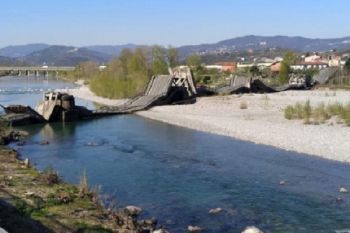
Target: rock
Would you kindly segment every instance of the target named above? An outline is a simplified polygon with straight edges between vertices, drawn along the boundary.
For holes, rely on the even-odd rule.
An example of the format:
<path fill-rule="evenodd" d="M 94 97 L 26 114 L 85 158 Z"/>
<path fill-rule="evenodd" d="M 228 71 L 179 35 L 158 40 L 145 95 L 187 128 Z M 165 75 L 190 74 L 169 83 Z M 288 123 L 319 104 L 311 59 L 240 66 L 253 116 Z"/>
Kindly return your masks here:
<path fill-rule="evenodd" d="M 130 206 L 125 207 L 125 211 L 126 211 L 128 215 L 135 216 L 139 215 L 142 211 L 143 210 L 139 207 L 130 205 Z"/>
<path fill-rule="evenodd" d="M 163 229 L 156 229 L 158 230 L 154 230 L 153 233 L 169 233 L 169 232 Z"/>
<path fill-rule="evenodd" d="M 48 145 L 49 143 L 49 141 L 45 140 L 43 140 L 39 142 L 39 145 Z"/>
<path fill-rule="evenodd" d="M 285 182 L 287 181 L 283 180 L 279 182 L 279 185 L 285 185 L 287 183 Z"/>
<path fill-rule="evenodd" d="M 249 226 L 241 233 L 263 233 L 261 230 L 254 226 Z"/>
<path fill-rule="evenodd" d="M 30 166 L 30 162 L 29 158 L 26 158 L 23 163 L 25 168 L 29 168 Z"/>
<path fill-rule="evenodd" d="M 25 193 L 25 197 L 30 197 L 34 196 L 34 192 L 29 192 L 29 191 Z"/>
<path fill-rule="evenodd" d="M 4 230 L 4 229 L 0 227 L 0 233 L 8 233 L 8 232 Z"/>
<path fill-rule="evenodd" d="M 222 210 L 222 208 L 213 208 L 215 209 L 210 209 L 209 212 L 211 214 L 217 214 L 221 212 Z"/>
<path fill-rule="evenodd" d="M 202 230 L 203 229 L 198 226 L 194 226 L 190 225 L 191 226 L 188 226 L 187 230 L 188 228 L 188 232 L 197 233 L 197 232 L 201 232 Z"/>
<path fill-rule="evenodd" d="M 343 199 L 339 197 L 336 197 L 336 203 L 340 203 L 343 202 Z"/>
<path fill-rule="evenodd" d="M 340 194 L 341 193 L 348 193 L 348 190 L 346 188 L 342 187 L 339 189 Z"/>

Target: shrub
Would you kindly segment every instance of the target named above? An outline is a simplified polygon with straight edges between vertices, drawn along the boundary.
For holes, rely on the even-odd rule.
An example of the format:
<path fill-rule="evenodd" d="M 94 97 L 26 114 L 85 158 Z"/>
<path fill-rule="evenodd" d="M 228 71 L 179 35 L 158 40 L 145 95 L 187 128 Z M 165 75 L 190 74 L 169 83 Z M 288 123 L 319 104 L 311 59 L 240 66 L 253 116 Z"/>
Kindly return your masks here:
<path fill-rule="evenodd" d="M 41 176 L 41 180 L 46 184 L 50 186 L 55 184 L 59 184 L 60 182 L 60 178 L 58 174 L 58 172 L 54 171 L 52 167 L 47 167 L 49 168 L 45 169 Z"/>
<path fill-rule="evenodd" d="M 311 124 L 309 123 L 317 124 L 324 123 L 333 116 L 337 116 L 342 119 L 347 126 L 350 126 L 350 103 L 345 106 L 339 103 L 330 104 L 326 106 L 323 102 L 316 107 L 312 108 L 310 102 L 306 100 L 305 104 L 296 103 L 294 106 L 288 105 L 284 110 L 284 117 L 289 120 L 296 119 L 303 119 L 305 124 Z"/>
<path fill-rule="evenodd" d="M 308 99 L 303 107 L 304 118 L 304 122 L 305 124 L 309 124 L 310 122 L 310 118 L 312 113 L 312 109 L 311 107 L 310 102 Z"/>
<path fill-rule="evenodd" d="M 314 121 L 314 123 L 323 123 L 330 118 L 330 114 L 327 111 L 324 103 L 320 103 L 312 112 L 312 117 Z"/>

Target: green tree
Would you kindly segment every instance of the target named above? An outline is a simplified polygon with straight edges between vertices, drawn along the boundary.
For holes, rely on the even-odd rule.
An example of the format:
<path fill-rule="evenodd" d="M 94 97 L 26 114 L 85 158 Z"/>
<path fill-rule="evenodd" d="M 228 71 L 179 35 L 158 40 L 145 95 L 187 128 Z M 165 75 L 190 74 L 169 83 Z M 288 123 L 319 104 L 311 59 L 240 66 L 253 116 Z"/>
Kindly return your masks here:
<path fill-rule="evenodd" d="M 166 51 L 163 47 L 159 46 L 153 46 L 152 51 L 152 73 L 155 74 L 168 74 L 168 65 L 165 59 L 166 57 Z"/>
<path fill-rule="evenodd" d="M 285 53 L 283 57 L 283 61 L 285 64 L 289 66 L 294 65 L 297 63 L 298 59 L 297 55 L 293 51 L 289 51 Z"/>
<path fill-rule="evenodd" d="M 290 51 L 289 51 L 285 53 L 283 57 L 283 61 L 281 62 L 281 66 L 278 78 L 279 79 L 279 83 L 282 84 L 288 83 L 289 79 L 289 74 L 291 71 L 291 70 L 290 66 L 296 64 L 298 60 L 297 56 L 294 52 Z"/>
<path fill-rule="evenodd" d="M 289 79 L 290 68 L 289 65 L 284 62 L 282 62 L 281 65 L 278 78 L 280 84 L 283 84 L 288 83 Z"/>
<path fill-rule="evenodd" d="M 98 65 L 96 62 L 90 61 L 86 61 L 88 62 L 83 62 L 77 65 L 75 70 L 74 73 L 74 79 L 78 80 L 79 79 L 89 80 L 99 72 Z"/>
<path fill-rule="evenodd" d="M 200 56 L 196 54 L 191 54 L 193 55 L 188 56 L 186 60 L 186 62 L 189 67 L 197 69 L 201 64 L 201 58 Z"/>
<path fill-rule="evenodd" d="M 348 58 L 344 66 L 344 69 L 348 72 L 350 72 L 350 58 Z"/>
<path fill-rule="evenodd" d="M 169 65 L 171 68 L 175 67 L 179 65 L 179 58 L 178 51 L 177 49 L 170 46 L 167 50 L 167 56 L 169 64 Z"/>
<path fill-rule="evenodd" d="M 250 67 L 249 71 L 253 76 L 257 76 L 261 74 L 260 70 L 259 69 L 255 64 L 254 66 Z"/>

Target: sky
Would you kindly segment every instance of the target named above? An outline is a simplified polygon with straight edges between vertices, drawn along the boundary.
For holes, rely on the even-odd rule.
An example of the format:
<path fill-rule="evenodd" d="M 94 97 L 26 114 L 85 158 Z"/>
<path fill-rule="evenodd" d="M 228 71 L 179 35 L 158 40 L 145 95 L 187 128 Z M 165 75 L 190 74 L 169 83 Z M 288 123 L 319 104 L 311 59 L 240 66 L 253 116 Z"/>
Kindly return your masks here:
<path fill-rule="evenodd" d="M 152 45 L 157 44 L 166 46 L 171 45 L 175 46 L 206 43 L 212 43 L 231 38 L 248 35 L 258 35 L 269 36 L 276 35 L 299 36 L 314 38 L 332 38 L 350 36 L 349 18 L 350 0 L 344 0 L 2 0 L 0 6 L 0 47 L 32 43 L 42 43 L 79 46 L 94 45 L 117 45 L 131 43 Z"/>

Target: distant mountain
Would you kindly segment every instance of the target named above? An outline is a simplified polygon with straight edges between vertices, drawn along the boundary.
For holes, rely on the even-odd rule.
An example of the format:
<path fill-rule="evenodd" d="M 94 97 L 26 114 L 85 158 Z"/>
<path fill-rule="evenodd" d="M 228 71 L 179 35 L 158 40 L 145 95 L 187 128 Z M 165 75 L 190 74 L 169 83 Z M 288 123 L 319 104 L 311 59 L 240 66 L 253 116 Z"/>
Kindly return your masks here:
<path fill-rule="evenodd" d="M 107 54 L 114 57 L 118 57 L 123 49 L 129 49 L 133 50 L 138 47 L 140 47 L 140 46 L 133 44 L 127 44 L 123 45 L 113 45 L 115 46 L 109 45 L 102 45 L 90 46 L 84 47 L 90 50 L 102 53 Z"/>
<path fill-rule="evenodd" d="M 14 58 L 12 58 L 0 56 L 0 66 L 23 66 L 27 65 L 27 63 L 20 59 Z"/>
<path fill-rule="evenodd" d="M 37 51 L 23 57 L 23 60 L 31 64 L 36 65 L 40 65 L 45 64 L 49 66 L 74 66 L 81 62 L 88 61 L 94 61 L 98 63 L 104 63 L 111 59 L 110 55 L 94 51 L 89 50 L 85 48 L 80 48 L 68 46 L 51 46 L 45 49 Z"/>
<path fill-rule="evenodd" d="M 350 48 L 350 37 L 337 38 L 333 39 L 313 39 L 301 37 L 275 36 L 257 36 L 251 35 L 249 36 L 239 37 L 231 39 L 221 41 L 217 43 L 211 44 L 206 44 L 183 46 L 178 48 L 179 52 L 182 57 L 188 56 L 189 54 L 196 53 L 204 54 L 217 53 L 223 53 L 228 52 L 228 53 L 251 50 L 255 51 L 260 50 L 266 50 L 279 48 L 280 49 L 288 49 L 297 51 L 301 52 L 326 51 L 333 49 L 339 49 Z"/>
<path fill-rule="evenodd" d="M 32 44 L 13 46 L 8 46 L 0 49 L 0 56 L 13 58 L 17 58 L 25 56 L 36 51 L 38 51 L 49 47 L 49 45 L 40 43 L 42 44 Z"/>
<path fill-rule="evenodd" d="M 260 36 L 250 35 L 221 41 L 216 43 L 210 44 L 191 45 L 178 47 L 179 54 L 181 60 L 185 59 L 188 55 L 195 53 L 202 55 L 205 61 L 212 62 L 219 60 L 232 60 L 238 57 L 259 56 L 280 56 L 287 50 L 292 50 L 300 52 L 320 52 L 335 49 L 339 51 L 350 51 L 350 37 L 337 38 L 333 39 L 313 39 L 302 37 L 274 36 Z M 27 44 L 29 45 L 10 46 L 0 49 L 0 65 L 5 64 L 13 64 L 28 63 L 34 65 L 41 65 L 45 63 L 50 66 L 60 66 L 64 65 L 73 66 L 81 62 L 91 60 L 100 63 L 105 63 L 113 57 L 119 56 L 121 51 L 126 48 L 133 50 L 138 47 L 144 47 L 149 48 L 149 46 L 144 46 L 132 44 L 118 45 L 104 45 L 88 46 L 79 48 L 70 46 L 61 46 L 59 45 L 53 46 L 46 44 Z"/>

